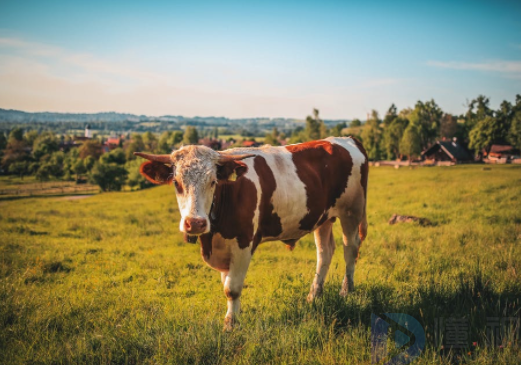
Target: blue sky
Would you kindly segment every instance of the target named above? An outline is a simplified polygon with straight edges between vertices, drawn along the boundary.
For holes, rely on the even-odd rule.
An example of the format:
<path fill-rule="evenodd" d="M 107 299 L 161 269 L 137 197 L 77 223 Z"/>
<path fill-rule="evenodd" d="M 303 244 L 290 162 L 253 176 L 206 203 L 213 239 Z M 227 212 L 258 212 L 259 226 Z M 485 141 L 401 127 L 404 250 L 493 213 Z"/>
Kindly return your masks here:
<path fill-rule="evenodd" d="M 0 5 L 0 107 L 36 111 L 86 112 L 113 111 L 152 115 L 252 117 L 256 116 L 304 118 L 316 106 L 327 119 L 364 118 L 373 107 L 383 114 L 393 101 L 399 109 L 414 106 L 416 101 L 434 98 L 444 110 L 454 113 L 464 112 L 466 102 L 480 94 L 488 95 L 494 108 L 503 100 L 514 100 L 516 93 L 521 93 L 521 2 L 497 1 L 443 1 L 431 2 L 409 1 L 216 1 L 166 2 L 96 1 L 83 2 L 61 1 L 2 1 Z"/>

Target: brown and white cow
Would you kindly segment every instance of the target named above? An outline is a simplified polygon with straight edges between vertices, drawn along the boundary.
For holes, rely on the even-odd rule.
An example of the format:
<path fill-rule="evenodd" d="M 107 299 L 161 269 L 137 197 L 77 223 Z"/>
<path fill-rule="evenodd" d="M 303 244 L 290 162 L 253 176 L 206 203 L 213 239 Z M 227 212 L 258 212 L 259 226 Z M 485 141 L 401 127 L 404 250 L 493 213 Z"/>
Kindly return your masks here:
<path fill-rule="evenodd" d="M 368 171 L 368 160 L 364 148 L 356 139 L 348 137 L 340 138 L 331 137 L 327 139 L 280 147 L 264 146 L 257 148 L 241 148 L 217 152 L 207 147 L 191 145 L 183 147 L 169 155 L 135 154 L 149 160 L 141 165 L 140 172 L 151 182 L 157 184 L 174 184 L 181 216 L 180 227 L 187 241 L 194 242 L 199 238 L 203 259 L 211 267 L 221 272 L 221 277 L 228 302 L 228 308 L 225 319 L 225 328 L 231 328 L 239 312 L 241 291 L 250 260 L 258 245 L 263 242 L 281 240 L 292 249 L 299 238 L 313 231 L 317 249 L 317 268 L 308 298 L 309 302 L 322 293 L 323 285 L 335 247 L 332 230 L 333 223 L 338 216 L 342 227 L 346 270 L 340 294 L 344 296 L 354 288 L 353 276 L 360 245 L 367 233 L 366 206 Z"/>

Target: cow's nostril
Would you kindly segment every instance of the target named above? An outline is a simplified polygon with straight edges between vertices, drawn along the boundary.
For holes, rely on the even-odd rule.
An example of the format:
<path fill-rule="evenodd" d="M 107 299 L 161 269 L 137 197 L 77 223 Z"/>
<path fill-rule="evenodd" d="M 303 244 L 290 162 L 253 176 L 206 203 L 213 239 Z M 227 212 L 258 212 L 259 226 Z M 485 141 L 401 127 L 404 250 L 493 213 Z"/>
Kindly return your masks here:
<path fill-rule="evenodd" d="M 201 233 L 206 230 L 207 226 L 207 222 L 206 219 L 202 218 L 186 218 L 184 223 L 186 232 L 189 233 L 195 233 L 193 234 Z"/>

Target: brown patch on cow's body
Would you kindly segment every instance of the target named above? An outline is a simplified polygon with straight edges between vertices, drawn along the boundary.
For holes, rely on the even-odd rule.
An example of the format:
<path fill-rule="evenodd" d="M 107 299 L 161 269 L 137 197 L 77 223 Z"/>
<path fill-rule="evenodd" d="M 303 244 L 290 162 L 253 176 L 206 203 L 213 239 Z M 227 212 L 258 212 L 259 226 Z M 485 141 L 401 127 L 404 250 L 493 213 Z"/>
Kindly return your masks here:
<path fill-rule="evenodd" d="M 293 161 L 296 167 L 297 174 L 306 187 L 307 203 L 308 213 L 304 216 L 300 222 L 300 229 L 307 231 L 311 231 L 319 225 L 328 219 L 327 211 L 334 206 L 337 200 L 347 188 L 348 179 L 351 174 L 353 165 L 352 157 L 346 149 L 339 145 L 330 143 L 329 141 L 320 140 L 294 145 L 286 146 L 286 149 L 293 154 Z"/>
<path fill-rule="evenodd" d="M 213 207 L 210 213 L 211 233 L 219 233 L 224 239 L 236 239 L 240 248 L 247 248 L 254 237 L 253 220 L 257 204 L 257 192 L 254 183 L 243 177 L 239 177 L 235 182 L 220 180 L 216 188 L 214 195 Z"/>
<path fill-rule="evenodd" d="M 209 260 L 212 253 L 212 244 L 213 234 L 211 231 L 210 233 L 204 234 L 200 236 L 199 236 L 201 243 L 201 253 L 205 259 Z"/>
<path fill-rule="evenodd" d="M 277 186 L 274 175 L 271 169 L 268 165 L 264 157 L 258 155 L 254 160 L 254 168 L 258 176 L 261 189 L 261 200 L 259 204 L 259 221 L 257 231 L 254 238 L 252 248 L 252 253 L 264 237 L 278 237 L 282 232 L 282 227 L 280 217 L 274 212 L 273 199 L 273 194 Z"/>
<path fill-rule="evenodd" d="M 231 260 L 230 247 L 226 242 L 224 238 L 218 234 L 214 234 L 212 232 L 199 236 L 201 244 L 201 253 L 205 262 L 211 267 L 219 271 L 223 272 L 227 272 L 229 269 Z"/>

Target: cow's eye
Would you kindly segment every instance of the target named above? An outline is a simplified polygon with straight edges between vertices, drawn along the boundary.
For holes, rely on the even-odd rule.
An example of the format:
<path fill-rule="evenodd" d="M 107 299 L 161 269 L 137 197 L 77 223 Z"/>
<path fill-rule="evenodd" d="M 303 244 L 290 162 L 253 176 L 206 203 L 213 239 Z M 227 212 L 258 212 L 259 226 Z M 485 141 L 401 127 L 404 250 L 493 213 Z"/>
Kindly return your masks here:
<path fill-rule="evenodd" d="M 177 180 L 173 180 L 174 186 L 175 186 L 178 193 L 181 194 L 183 190 L 181 185 Z"/>
<path fill-rule="evenodd" d="M 216 186 L 217 182 L 217 180 L 213 180 L 211 183 L 211 187 L 212 187 Z"/>

